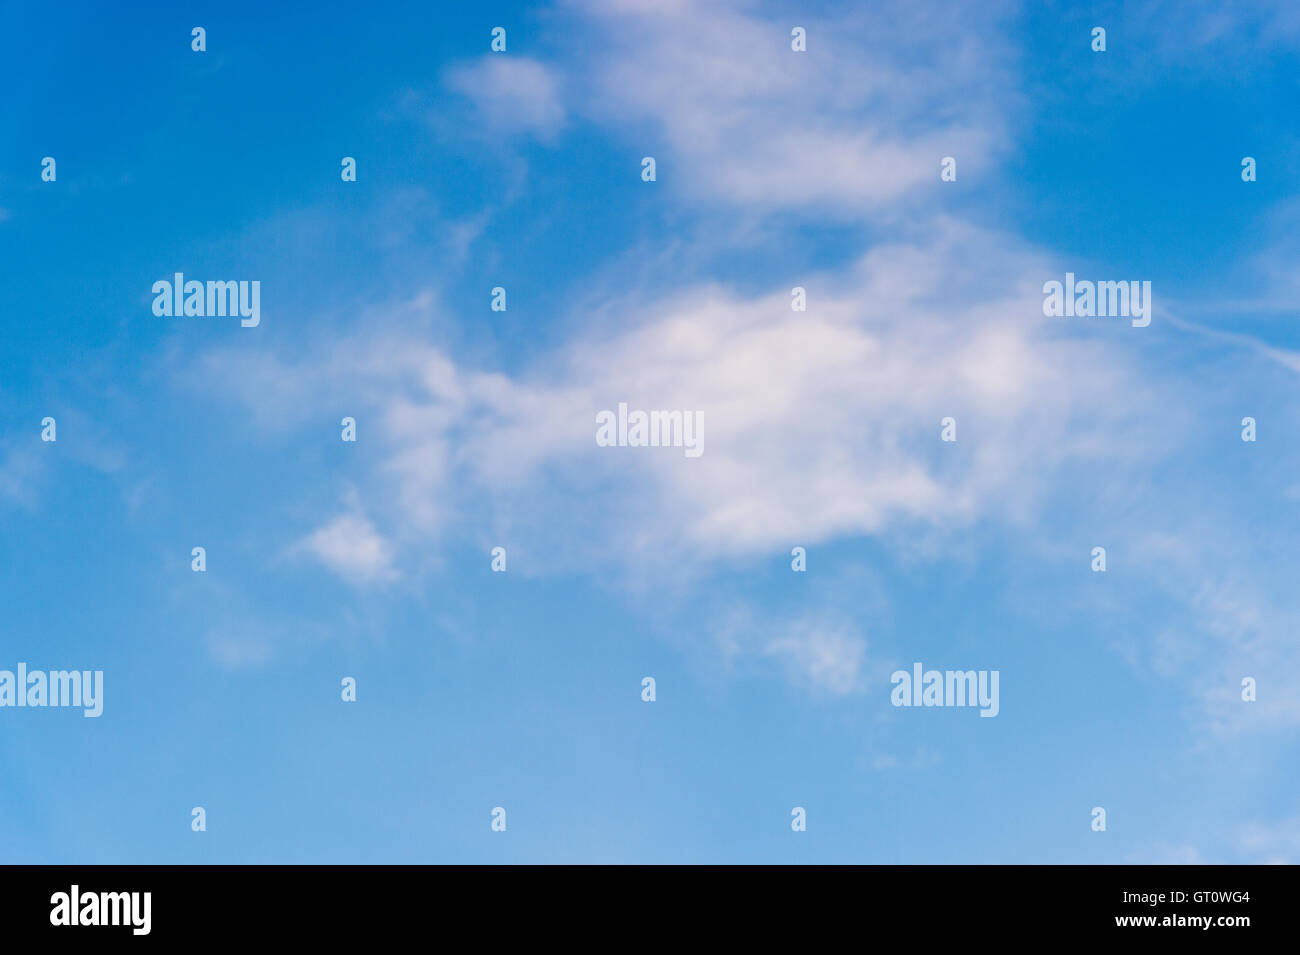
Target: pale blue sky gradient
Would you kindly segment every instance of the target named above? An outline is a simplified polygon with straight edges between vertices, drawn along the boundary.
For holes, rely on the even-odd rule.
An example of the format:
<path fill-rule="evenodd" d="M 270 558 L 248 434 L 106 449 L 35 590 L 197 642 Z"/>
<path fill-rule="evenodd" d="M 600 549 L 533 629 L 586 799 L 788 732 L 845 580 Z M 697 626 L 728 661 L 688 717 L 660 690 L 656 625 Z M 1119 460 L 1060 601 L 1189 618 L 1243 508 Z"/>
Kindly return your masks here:
<path fill-rule="evenodd" d="M 1300 500 L 1298 279 L 1300 14 L 1293 4 L 774 4 L 592 3 L 326 5 L 291 11 L 264 4 L 4 7 L 0 112 L 0 667 L 104 669 L 105 713 L 0 709 L 0 861 L 37 863 L 296 862 L 1293 862 L 1300 857 L 1300 608 L 1295 599 Z M 595 413 L 620 402 L 704 411 L 705 455 L 594 447 Z M 1040 286 L 1071 271 L 1092 278 L 1152 281 L 1154 322 L 1043 318 Z M 912 665 L 1001 671 L 1000 713 L 890 707 L 889 672 Z M 179 270 L 191 278 L 260 280 L 262 322 L 153 316 L 151 284 Z M 938 441 L 942 416 L 959 419 L 957 444 Z M 358 443 L 339 441 L 342 416 L 358 418 Z M 958 158 L 958 182 L 939 182 L 942 156 Z M 508 29 L 508 52 L 489 54 L 492 27 Z M 1088 569 L 1094 545 L 1108 547 L 1107 574 Z M 339 701 L 342 677 L 357 678 L 359 702 Z M 507 807 L 509 831 L 489 831 L 492 807 Z M 789 311 L 794 285 L 808 288 L 808 312 Z M 357 158 L 358 182 L 340 182 L 341 157 Z M 793 546 L 808 548 L 808 572 L 790 572 Z M 1239 700 L 1243 676 L 1258 679 L 1258 703 Z M 489 571 L 495 545 L 508 547 L 508 572 Z M 807 28 L 808 52 L 790 51 L 791 27 Z M 508 288 L 508 312 L 488 309 L 495 285 Z M 208 572 L 190 572 L 194 545 L 207 547 Z M 1241 157 L 1257 158 L 1258 182 L 1241 182 Z M 790 831 L 791 807 L 807 808 L 808 831 Z M 1091 807 L 1107 808 L 1108 831 L 1090 831 Z M 190 51 L 191 27 L 207 28 L 207 52 Z M 57 158 L 57 182 L 40 181 L 41 157 Z M 1258 419 L 1258 442 L 1239 440 L 1245 415 Z M 58 419 L 57 443 L 40 442 L 44 416 Z M 208 831 L 190 831 L 191 807 L 207 809 Z M 644 155 L 657 157 L 658 181 L 640 181 Z M 1088 46 L 1095 25 L 1108 28 L 1107 53 Z M 658 701 L 640 701 L 645 675 L 657 678 Z"/>

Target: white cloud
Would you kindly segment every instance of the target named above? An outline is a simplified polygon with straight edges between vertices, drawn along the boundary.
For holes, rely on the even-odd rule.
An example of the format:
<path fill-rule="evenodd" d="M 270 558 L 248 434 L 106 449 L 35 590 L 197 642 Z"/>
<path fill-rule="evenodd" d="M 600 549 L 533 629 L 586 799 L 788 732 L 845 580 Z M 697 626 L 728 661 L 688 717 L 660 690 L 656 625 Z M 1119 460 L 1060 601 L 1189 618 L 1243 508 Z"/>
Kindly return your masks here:
<path fill-rule="evenodd" d="M 1239 841 L 1241 851 L 1260 864 L 1295 864 L 1300 858 L 1300 816 L 1269 824 L 1254 823 L 1243 828 Z"/>
<path fill-rule="evenodd" d="M 1204 69 L 1222 69 L 1226 58 L 1236 56 L 1257 58 L 1260 52 L 1279 47 L 1295 47 L 1300 41 L 1300 11 L 1289 0 L 1265 0 L 1250 4 L 1225 5 L 1209 0 L 1158 0 L 1125 12 L 1133 19 L 1131 32 L 1159 54 L 1162 60 L 1176 59 L 1188 67 Z"/>
<path fill-rule="evenodd" d="M 33 506 L 36 494 L 35 490 L 45 470 L 44 462 L 36 452 L 29 448 L 11 447 L 5 451 L 3 460 L 0 464 L 0 498 L 25 507 Z"/>
<path fill-rule="evenodd" d="M 481 122 L 491 129 L 519 131 L 549 138 L 562 128 L 566 119 L 558 78 L 551 68 L 537 60 L 515 55 L 488 54 L 473 63 L 453 67 L 446 75 L 446 85 L 473 101 Z"/>
<path fill-rule="evenodd" d="M 739 216 L 777 211 L 889 225 L 895 234 L 840 272 L 776 280 L 756 295 L 709 284 L 653 293 L 585 290 L 597 306 L 586 329 L 507 374 L 475 366 L 441 347 L 417 322 L 367 320 L 365 337 L 320 343 L 307 355 L 220 352 L 202 368 L 218 394 L 236 386 L 261 423 L 291 430 L 341 391 L 356 397 L 372 458 L 365 479 L 369 517 L 339 517 L 301 542 L 324 564 L 361 582 L 391 579 L 397 557 L 415 562 L 454 539 L 511 544 L 511 570 L 623 568 L 644 580 L 752 559 L 843 537 L 882 536 L 900 553 L 928 536 L 953 553 L 990 526 L 1016 528 L 1023 548 L 1062 546 L 1047 507 L 1084 499 L 1092 507 L 1079 527 L 1111 546 L 1117 569 L 1136 568 L 1202 617 L 1184 632 L 1124 634 L 1128 658 L 1185 687 L 1218 732 L 1300 722 L 1300 712 L 1277 696 L 1247 712 L 1229 694 L 1244 666 L 1296 673 L 1281 590 L 1247 588 L 1264 613 L 1266 641 L 1234 636 L 1233 612 L 1244 627 L 1255 613 L 1200 585 L 1205 576 L 1192 560 L 1167 559 L 1131 528 L 1175 525 L 1215 493 L 1216 476 L 1170 474 L 1170 451 L 1204 425 L 1195 389 L 1169 372 L 1178 335 L 1160 322 L 1144 333 L 1105 320 L 1053 322 L 1041 316 L 1041 282 L 1065 270 L 1005 235 L 913 213 L 940 194 L 938 160 L 953 154 L 964 180 L 1010 148 L 1016 98 L 997 9 L 898 3 L 822 21 L 808 20 L 809 53 L 789 51 L 789 26 L 717 4 L 648 1 L 579 4 L 591 35 L 553 68 L 511 54 L 456 68 L 446 76 L 498 128 L 551 135 L 567 121 L 561 90 L 583 98 L 567 110 L 610 125 L 641 155 L 660 158 L 660 187 L 724 230 Z M 806 685 L 847 693 L 865 666 L 865 642 L 832 619 L 743 642 L 744 653 L 777 661 Z M 693 461 L 672 450 L 596 448 L 594 414 L 624 401 L 633 407 L 702 411 L 706 454 Z M 1174 553 L 1219 545 L 1225 528 L 1199 525 L 1195 534 L 1172 534 Z M 808 287 L 809 311 L 790 311 L 789 284 Z M 939 443 L 939 418 L 958 418 L 958 443 Z M 714 202 L 726 205 L 727 216 L 707 217 Z"/>
<path fill-rule="evenodd" d="M 1123 440 L 1148 387 L 1117 340 L 1134 333 L 1124 324 L 1091 339 L 1065 336 L 1041 315 L 1037 284 L 1047 265 L 997 236 L 945 222 L 922 241 L 876 248 L 848 275 L 810 283 L 810 310 L 794 313 L 784 287 L 751 299 L 719 287 L 696 288 L 640 308 L 629 303 L 628 331 L 605 337 L 582 336 L 514 376 L 463 369 L 441 350 L 402 336 L 346 342 L 292 365 L 261 355 L 223 355 L 207 365 L 223 384 L 242 382 L 250 409 L 311 406 L 342 388 L 366 398 L 366 422 L 380 450 L 370 495 L 375 519 L 424 533 L 468 517 L 550 549 L 558 522 L 586 561 L 658 553 L 666 560 L 741 556 L 848 535 L 884 533 L 918 525 L 940 532 L 988 519 L 1027 520 L 1062 469 L 1073 463 L 1127 462 L 1154 451 L 1151 442 Z M 677 449 L 596 448 L 595 415 L 626 400 L 630 407 L 699 410 L 704 418 L 705 454 L 690 460 Z M 391 556 L 368 522 L 353 517 L 313 538 L 315 551 L 330 565 L 382 574 Z M 941 417 L 958 420 L 958 443 L 939 442 Z M 1001 262 L 996 282 L 976 262 Z M 350 535 L 365 545 L 343 546 Z"/>
<path fill-rule="evenodd" d="M 244 632 L 231 633 L 224 630 L 214 630 L 208 634 L 207 641 L 209 652 L 218 663 L 232 669 L 261 665 L 267 662 L 272 654 L 270 643 L 258 636 L 250 636 Z"/>
<path fill-rule="evenodd" d="M 845 694 L 859 688 L 866 656 L 866 642 L 852 627 L 845 625 L 835 626 L 819 621 L 801 620 L 768 639 L 762 651 L 764 655 L 780 660 L 796 683 L 838 694 Z"/>
<path fill-rule="evenodd" d="M 292 550 L 308 553 L 349 582 L 364 584 L 381 583 L 395 578 L 391 548 L 388 542 L 367 518 L 359 514 L 342 514 L 299 541 Z"/>
<path fill-rule="evenodd" d="M 885 4 L 837 15 L 769 19 L 720 3 L 589 2 L 578 5 L 591 36 L 573 68 L 585 78 L 585 111 L 620 130 L 645 154 L 656 155 L 662 188 L 680 188 L 697 200 L 731 202 L 747 209 L 813 207 L 818 215 L 846 216 L 894 204 L 931 183 L 937 191 L 940 158 L 957 156 L 961 175 L 976 175 L 1003 150 L 1008 56 L 997 3 L 969 9 L 953 4 L 940 13 L 912 3 Z M 792 52 L 790 31 L 795 22 L 807 29 L 807 53 Z"/>

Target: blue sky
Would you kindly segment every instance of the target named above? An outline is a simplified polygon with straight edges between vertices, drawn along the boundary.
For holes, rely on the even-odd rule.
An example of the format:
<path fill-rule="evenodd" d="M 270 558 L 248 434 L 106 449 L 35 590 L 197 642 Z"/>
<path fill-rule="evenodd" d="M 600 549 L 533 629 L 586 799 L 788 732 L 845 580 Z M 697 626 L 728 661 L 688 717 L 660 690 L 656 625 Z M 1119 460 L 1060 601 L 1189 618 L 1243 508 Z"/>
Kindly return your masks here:
<path fill-rule="evenodd" d="M 0 50 L 9 92 L 0 102 L 0 569 L 0 669 L 103 669 L 105 711 L 0 708 L 0 860 L 8 862 L 1295 862 L 1300 855 L 1300 606 L 1296 605 L 1300 340 L 1296 327 L 1300 17 L 1289 3 L 999 4 L 594 3 L 322 5 L 305 14 L 258 5 L 8 8 Z M 1041 286 L 1070 270 L 1082 278 L 1150 280 L 1155 304 L 1149 328 L 1118 318 L 1045 318 Z M 595 446 L 595 413 L 618 405 L 701 410 L 706 452 Z M 153 315 L 151 286 L 174 274 L 261 282 L 261 322 Z M 925 667 L 1000 671 L 1000 712 L 891 706 L 891 672 Z M 941 157 L 957 158 L 957 182 L 940 182 Z M 942 417 L 957 418 L 958 441 L 940 442 Z M 1092 547 L 1107 548 L 1107 573 L 1091 572 Z M 340 180 L 341 157 L 356 157 L 357 182 Z M 792 287 L 807 288 L 808 311 L 791 311 Z M 340 440 L 342 417 L 356 417 L 358 441 Z M 207 572 L 191 572 L 193 546 L 207 548 Z M 807 572 L 791 571 L 792 547 L 807 548 Z M 792 27 L 807 29 L 807 52 L 790 50 Z M 357 702 L 340 700 L 341 678 L 356 678 Z M 489 308 L 492 287 L 507 288 L 507 311 Z M 506 52 L 488 50 L 495 26 L 507 29 Z M 1090 49 L 1092 27 L 1107 28 L 1107 51 Z"/>

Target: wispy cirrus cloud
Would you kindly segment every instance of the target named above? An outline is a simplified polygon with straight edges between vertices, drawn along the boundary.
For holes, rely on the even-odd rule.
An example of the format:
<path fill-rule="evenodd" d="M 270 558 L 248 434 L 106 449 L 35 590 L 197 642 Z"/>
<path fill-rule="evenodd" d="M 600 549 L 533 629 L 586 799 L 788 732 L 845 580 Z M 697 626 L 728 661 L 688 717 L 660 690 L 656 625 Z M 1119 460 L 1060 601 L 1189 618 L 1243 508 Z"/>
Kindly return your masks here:
<path fill-rule="evenodd" d="M 527 133 L 549 140 L 566 124 L 566 111 L 561 92 L 560 77 L 552 67 L 538 60 L 517 55 L 488 55 L 472 63 L 458 65 L 448 70 L 445 79 L 446 86 L 468 99 L 475 107 L 477 121 L 489 130 Z"/>
<path fill-rule="evenodd" d="M 659 160 L 663 188 L 678 190 L 693 202 L 796 211 L 838 218 L 876 212 L 915 198 L 924 185 L 937 182 L 941 157 L 956 156 L 973 175 L 991 163 L 1008 146 L 1004 128 L 1015 101 L 1007 65 L 1014 55 L 999 24 L 1011 8 L 995 4 L 973 9 L 892 3 L 827 15 L 771 16 L 748 4 L 628 2 L 574 4 L 587 42 L 567 68 L 587 79 L 584 97 L 575 107 Z M 807 53 L 792 51 L 791 32 L 796 25 L 806 29 Z"/>
<path fill-rule="evenodd" d="M 1192 686 L 1197 715 L 1225 732 L 1244 713 L 1226 709 L 1223 680 L 1258 657 L 1217 636 L 1231 627 L 1198 568 L 1161 552 L 1161 539 L 1186 552 L 1188 539 L 1167 528 L 1230 486 L 1220 473 L 1190 471 L 1156 483 L 1205 416 L 1204 397 L 1169 369 L 1184 343 L 1165 305 L 1148 335 L 1102 322 L 1052 322 L 1041 315 L 1041 282 L 1065 270 L 1052 254 L 997 231 L 938 215 L 938 159 L 954 154 L 964 175 L 980 171 L 1011 147 L 1020 98 L 1009 72 L 1018 55 L 1001 26 L 1012 8 L 977 11 L 904 2 L 797 24 L 808 29 L 809 54 L 789 50 L 789 23 L 745 5 L 622 2 L 568 6 L 587 43 L 551 64 L 505 54 L 459 65 L 444 77 L 481 112 L 482 122 L 546 136 L 576 117 L 601 125 L 639 155 L 659 156 L 664 206 L 726 230 L 734 217 L 806 212 L 819 221 L 866 221 L 888 235 L 839 268 L 744 290 L 720 282 L 587 290 L 570 338 L 503 371 L 457 354 L 415 316 L 439 308 L 433 297 L 373 305 L 364 336 L 313 342 L 296 353 L 227 349 L 208 353 L 193 379 L 245 404 L 255 420 L 292 433 L 325 395 L 346 392 L 357 399 L 370 443 L 364 466 L 366 516 L 326 517 L 307 545 L 323 565 L 365 587 L 455 542 L 511 542 L 514 570 L 729 566 L 801 545 L 870 537 L 901 553 L 928 537 L 933 552 L 978 546 L 980 532 L 1009 527 L 1040 552 L 1055 552 L 1067 513 L 1100 538 L 1162 563 L 1154 577 L 1167 594 L 1205 593 L 1206 618 L 1194 624 L 1192 650 L 1176 653 L 1162 633 L 1139 633 L 1125 651 L 1130 663 Z M 844 691 L 864 666 L 860 640 L 832 616 L 818 626 L 744 644 L 744 652 L 779 661 L 799 682 Z M 595 414 L 622 401 L 634 407 L 698 410 L 704 415 L 706 452 L 696 461 L 664 449 L 598 449 L 593 439 Z M 1287 673 L 1280 627 L 1270 624 L 1265 646 Z M 790 311 L 790 284 L 808 288 L 808 312 Z M 1134 511 L 1161 527 L 1141 539 L 1130 533 Z M 956 418 L 959 441 L 939 442 L 939 420 Z M 1215 542 L 1230 538 L 1232 529 L 1213 521 L 1200 530 Z M 1286 725 L 1297 717 L 1271 703 L 1267 722 Z M 790 233 L 774 227 L 754 240 L 779 245 Z M 1257 592 L 1265 607 L 1278 601 L 1271 581 Z"/>
<path fill-rule="evenodd" d="M 605 337 L 581 336 L 516 376 L 467 369 L 431 345 L 399 336 L 337 344 L 293 366 L 263 352 L 210 355 L 204 370 L 222 382 L 248 382 L 242 397 L 255 415 L 314 404 L 313 395 L 343 388 L 369 403 L 367 423 L 384 449 L 372 472 L 382 499 L 401 509 L 385 519 L 430 530 L 486 505 L 502 532 L 536 536 L 560 514 L 588 531 L 574 535 L 604 558 L 627 542 L 670 559 L 738 556 L 845 535 L 885 533 L 915 522 L 934 528 L 959 527 L 996 516 L 1013 521 L 1029 515 L 1059 470 L 1074 462 L 1143 455 L 1151 443 L 1109 444 L 1101 438 L 1133 427 L 1132 398 L 1148 387 L 1120 348 L 1104 339 L 1065 338 L 1042 319 L 1036 281 L 1044 267 L 1036 257 L 1008 243 L 999 255 L 1007 279 L 993 289 L 973 256 L 1001 240 L 950 222 L 920 245 L 898 244 L 872 250 L 851 274 L 812 285 L 809 311 L 793 312 L 788 288 L 750 298 L 719 287 L 695 288 L 643 306 L 625 332 Z M 699 410 L 705 423 L 705 454 L 697 460 L 662 449 L 599 449 L 594 439 L 596 413 L 622 402 L 634 407 Z M 940 421 L 949 415 L 958 421 L 959 442 L 940 442 Z"/>

